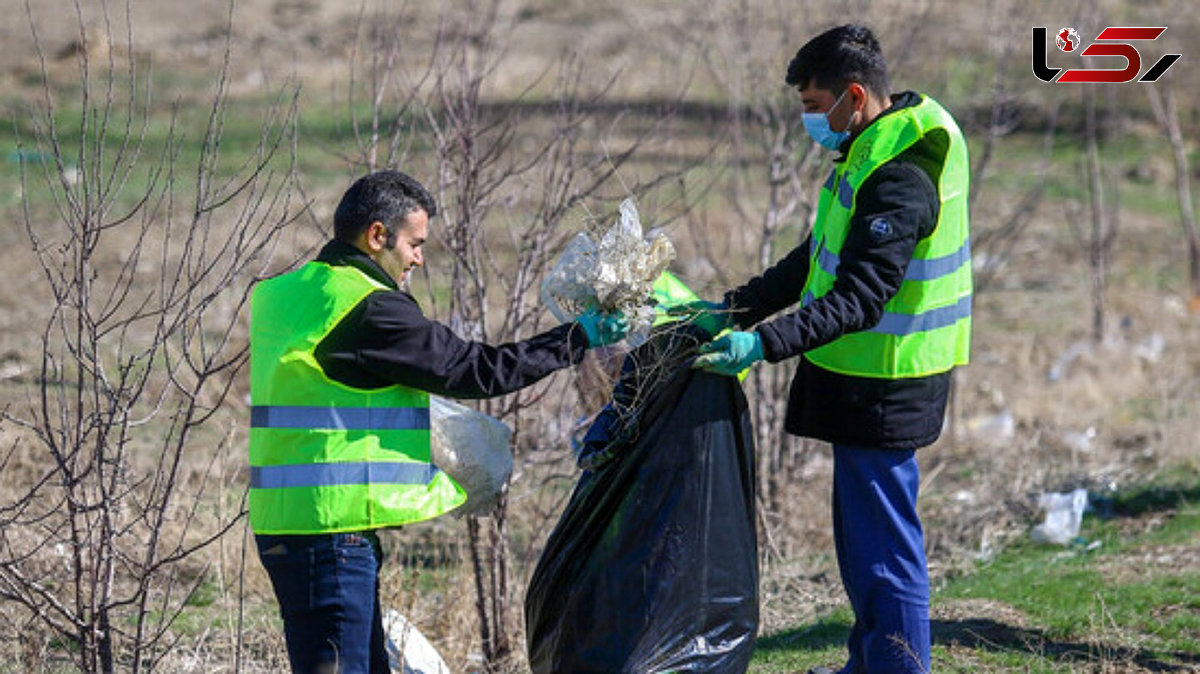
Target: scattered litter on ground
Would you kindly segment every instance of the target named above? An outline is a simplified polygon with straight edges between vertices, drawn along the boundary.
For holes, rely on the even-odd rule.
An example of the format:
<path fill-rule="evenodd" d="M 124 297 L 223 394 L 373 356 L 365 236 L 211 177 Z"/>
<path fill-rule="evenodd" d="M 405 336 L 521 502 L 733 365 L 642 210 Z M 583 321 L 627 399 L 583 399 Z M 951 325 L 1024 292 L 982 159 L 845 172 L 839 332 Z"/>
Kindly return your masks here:
<path fill-rule="evenodd" d="M 1074 452 L 1089 453 L 1094 450 L 1097 431 L 1094 426 L 1090 426 L 1081 431 L 1069 430 L 1062 433 L 1062 442 Z"/>
<path fill-rule="evenodd" d="M 450 674 L 450 670 L 443 659 L 434 647 L 417 628 L 395 609 L 388 609 L 383 616 L 383 623 L 390 668 L 394 674 Z"/>
<path fill-rule="evenodd" d="M 1061 545 L 1069 545 L 1078 535 L 1083 514 L 1088 504 L 1088 493 L 1086 489 L 1081 488 L 1065 493 L 1050 492 L 1041 494 L 1038 499 L 1038 508 L 1046 513 L 1044 522 L 1035 526 L 1030 533 L 1033 542 Z"/>
<path fill-rule="evenodd" d="M 1013 413 L 1006 408 L 993 413 L 973 416 L 963 420 L 966 431 L 972 436 L 979 439 L 997 443 L 1010 441 L 1016 436 L 1016 422 Z"/>

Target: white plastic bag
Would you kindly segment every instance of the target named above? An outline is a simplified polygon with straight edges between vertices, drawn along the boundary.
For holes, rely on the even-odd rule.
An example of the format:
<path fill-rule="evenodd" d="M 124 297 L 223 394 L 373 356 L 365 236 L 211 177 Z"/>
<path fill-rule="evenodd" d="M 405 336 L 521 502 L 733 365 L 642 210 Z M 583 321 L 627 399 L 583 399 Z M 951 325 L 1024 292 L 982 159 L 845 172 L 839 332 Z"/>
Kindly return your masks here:
<path fill-rule="evenodd" d="M 650 327 L 655 317 L 650 298 L 654 283 L 675 257 L 675 251 L 669 240 L 662 234 L 644 237 L 637 210 L 632 198 L 621 202 L 619 220 L 596 241 L 586 233 L 581 233 L 569 242 L 554 267 L 543 281 L 540 291 L 542 301 L 560 322 L 568 322 L 592 307 L 608 311 L 621 311 L 629 321 L 631 333 L 643 332 Z"/>
<path fill-rule="evenodd" d="M 1087 489 L 1080 488 L 1068 493 L 1043 493 L 1038 500 L 1038 507 L 1046 513 L 1045 521 L 1032 529 L 1031 537 L 1034 542 L 1066 545 L 1070 543 L 1078 536 L 1082 517 L 1088 505 Z"/>
<path fill-rule="evenodd" d="M 389 665 L 395 674 L 450 674 L 450 670 L 438 652 L 420 631 L 395 609 L 387 609 L 382 620 L 386 637 L 386 648 L 388 653 Z"/>
<path fill-rule="evenodd" d="M 467 492 L 467 501 L 453 512 L 457 518 L 469 514 L 485 514 L 495 506 L 513 470 L 513 459 L 510 444 L 512 432 L 503 422 L 461 404 L 436 396 L 430 396 L 432 462 L 449 476 Z"/>
<path fill-rule="evenodd" d="M 567 244 L 555 265 L 543 281 L 540 291 L 542 301 L 559 322 L 569 322 L 583 312 L 588 301 L 595 301 L 596 296 L 591 271 L 597 263 L 597 246 L 586 233 L 579 233 Z"/>

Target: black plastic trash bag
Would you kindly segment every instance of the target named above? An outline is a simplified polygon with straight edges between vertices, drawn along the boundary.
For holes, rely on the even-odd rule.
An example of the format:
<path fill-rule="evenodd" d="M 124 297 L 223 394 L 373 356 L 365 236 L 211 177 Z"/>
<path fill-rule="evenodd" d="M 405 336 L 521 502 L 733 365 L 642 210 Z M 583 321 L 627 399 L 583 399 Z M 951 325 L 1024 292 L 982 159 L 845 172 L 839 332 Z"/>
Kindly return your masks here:
<path fill-rule="evenodd" d="M 744 672 L 754 649 L 758 620 L 758 580 L 752 437 L 747 404 L 737 380 L 688 370 L 697 339 L 690 341 L 670 338 L 634 352 L 614 395 L 614 404 L 592 425 L 580 463 L 593 466 L 583 474 L 534 571 L 525 600 L 528 656 L 534 673 L 617 672 Z M 678 366 L 650 383 L 638 375 L 638 361 Z"/>

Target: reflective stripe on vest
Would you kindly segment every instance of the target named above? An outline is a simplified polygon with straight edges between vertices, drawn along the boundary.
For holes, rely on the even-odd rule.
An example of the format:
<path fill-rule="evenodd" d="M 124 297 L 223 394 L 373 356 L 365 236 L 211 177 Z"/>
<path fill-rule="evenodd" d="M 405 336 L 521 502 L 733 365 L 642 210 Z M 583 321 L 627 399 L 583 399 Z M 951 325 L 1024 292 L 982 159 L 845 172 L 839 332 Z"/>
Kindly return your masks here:
<path fill-rule="evenodd" d="M 925 376 L 944 371 L 968 361 L 972 301 L 970 257 L 966 201 L 969 169 L 965 141 L 950 115 L 933 100 L 925 96 L 920 104 L 895 111 L 877 119 L 853 141 L 845 160 L 832 172 L 822 188 L 812 235 L 813 247 L 809 275 L 802 293 L 802 305 L 808 305 L 832 289 L 840 263 L 840 251 L 854 215 L 855 192 L 875 170 L 921 141 L 927 142 L 920 150 L 939 151 L 940 172 L 937 182 L 939 200 L 938 223 L 930 235 L 918 243 L 897 294 L 885 306 L 881 320 L 870 328 L 840 338 L 804 354 L 809 361 L 828 370 L 856 376 L 895 378 Z"/>
<path fill-rule="evenodd" d="M 949 275 L 955 272 L 970 260 L 970 248 L 969 241 L 964 241 L 962 245 L 955 251 L 945 256 L 928 259 L 915 259 L 911 260 L 904 276 L 904 280 L 927 281 Z M 818 255 L 818 264 L 828 274 L 835 275 L 840 262 L 839 256 L 822 247 Z"/>
<path fill-rule="evenodd" d="M 430 426 L 429 408 L 366 408 L 298 406 L 253 406 L 251 410 L 251 428 L 295 428 L 353 430 L 428 430 Z"/>
<path fill-rule="evenodd" d="M 290 534 L 330 533 L 388 527 L 428 519 L 450 511 L 466 500 L 463 490 L 430 462 L 429 397 L 425 392 L 400 386 L 361 390 L 328 379 L 315 356 L 317 346 L 359 302 L 372 293 L 386 288 L 355 268 L 312 262 L 295 271 L 257 284 L 251 301 L 251 339 L 250 522 L 255 533 Z"/>
<path fill-rule="evenodd" d="M 275 489 L 295 487 L 312 487 L 342 485 L 397 484 L 410 485 L 427 485 L 441 472 L 434 465 L 423 463 L 394 463 L 356 462 L 348 463 L 304 464 L 251 467 L 251 487 L 259 489 Z"/>
<path fill-rule="evenodd" d="M 876 325 L 861 332 L 866 332 L 896 336 L 909 335 L 950 326 L 963 319 L 970 318 L 972 298 L 967 295 L 954 304 L 935 308 L 919 314 L 904 314 L 885 311 Z M 808 305 L 814 297 L 806 292 L 802 300 L 802 305 Z"/>

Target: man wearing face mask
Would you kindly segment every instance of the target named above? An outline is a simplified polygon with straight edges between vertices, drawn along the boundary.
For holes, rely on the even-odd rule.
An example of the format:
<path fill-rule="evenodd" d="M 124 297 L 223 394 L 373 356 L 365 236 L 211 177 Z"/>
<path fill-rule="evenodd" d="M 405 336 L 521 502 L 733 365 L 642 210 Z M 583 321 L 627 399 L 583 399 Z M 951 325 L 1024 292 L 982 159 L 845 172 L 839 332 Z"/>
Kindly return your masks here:
<path fill-rule="evenodd" d="M 972 289 L 967 206 L 969 165 L 965 140 L 951 115 L 932 98 L 912 92 L 891 95 L 887 71 L 878 41 L 866 26 L 848 25 L 831 29 L 807 42 L 790 62 L 786 82 L 797 90 L 804 108 L 804 126 L 815 141 L 839 154 L 821 191 L 811 235 L 782 260 L 718 302 L 693 305 L 696 322 L 715 333 L 727 328 L 756 330 L 731 332 L 704 346 L 696 367 L 731 375 L 761 359 L 773 363 L 797 356 L 801 357 L 789 395 L 786 431 L 831 442 L 834 460 L 832 504 L 835 544 L 842 580 L 855 615 L 844 672 L 928 672 L 930 667 L 929 588 L 921 525 L 915 509 L 919 479 L 914 450 L 933 443 L 940 434 L 954 367 L 968 363 Z M 790 307 L 786 315 L 760 322 Z"/>
<path fill-rule="evenodd" d="M 465 492 L 430 462 L 429 393 L 466 399 L 499 396 L 532 384 L 556 370 L 581 361 L 587 349 L 620 341 L 627 331 L 624 317 L 593 312 L 524 341 L 494 346 L 460 339 L 448 327 L 427 318 L 407 288 L 412 269 L 424 263 L 423 248 L 436 207 L 431 195 L 417 181 L 399 171 L 382 171 L 360 178 L 345 193 L 334 214 L 334 237 L 312 261 L 292 272 L 258 283 L 251 301 L 251 410 L 249 515 L 259 553 L 280 605 L 289 659 L 294 672 L 389 673 L 378 591 L 381 550 L 376 530 L 433 518 L 464 503 Z"/>

